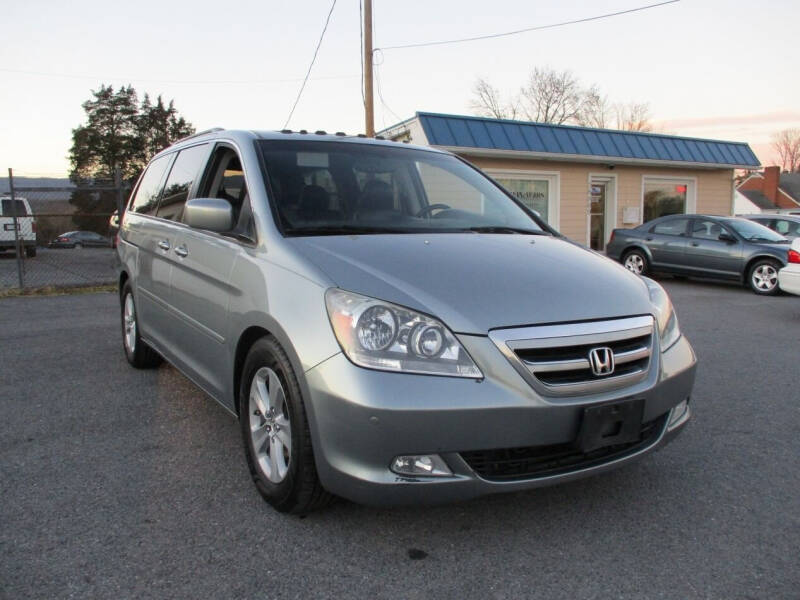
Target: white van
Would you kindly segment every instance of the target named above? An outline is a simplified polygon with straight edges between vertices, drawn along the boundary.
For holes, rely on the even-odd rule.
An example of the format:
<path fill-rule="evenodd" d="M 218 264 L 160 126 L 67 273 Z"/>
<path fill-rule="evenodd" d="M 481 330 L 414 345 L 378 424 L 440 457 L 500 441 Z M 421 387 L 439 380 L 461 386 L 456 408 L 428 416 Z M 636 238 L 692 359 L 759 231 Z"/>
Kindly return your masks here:
<path fill-rule="evenodd" d="M 16 197 L 12 200 L 10 196 L 2 196 L 0 200 L 0 251 L 13 250 L 15 245 L 14 216 L 16 216 L 18 238 L 24 246 L 27 257 L 34 257 L 36 253 L 36 226 L 32 211 L 27 199 L 20 197 Z"/>

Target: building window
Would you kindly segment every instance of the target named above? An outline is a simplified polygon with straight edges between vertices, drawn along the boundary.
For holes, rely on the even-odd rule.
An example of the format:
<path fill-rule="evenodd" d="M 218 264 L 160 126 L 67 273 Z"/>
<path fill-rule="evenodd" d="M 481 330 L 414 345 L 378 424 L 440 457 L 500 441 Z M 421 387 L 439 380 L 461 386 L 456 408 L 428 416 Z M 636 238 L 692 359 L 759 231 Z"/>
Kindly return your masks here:
<path fill-rule="evenodd" d="M 488 174 L 507 190 L 518 200 L 529 209 L 537 211 L 545 221 L 552 226 L 558 228 L 558 209 L 556 197 L 557 189 L 557 179 L 556 175 L 528 173 L 490 172 Z"/>
<path fill-rule="evenodd" d="M 683 214 L 687 212 L 689 194 L 691 182 L 687 181 L 646 179 L 644 183 L 643 212 L 643 223 L 659 217 L 674 214 Z"/>

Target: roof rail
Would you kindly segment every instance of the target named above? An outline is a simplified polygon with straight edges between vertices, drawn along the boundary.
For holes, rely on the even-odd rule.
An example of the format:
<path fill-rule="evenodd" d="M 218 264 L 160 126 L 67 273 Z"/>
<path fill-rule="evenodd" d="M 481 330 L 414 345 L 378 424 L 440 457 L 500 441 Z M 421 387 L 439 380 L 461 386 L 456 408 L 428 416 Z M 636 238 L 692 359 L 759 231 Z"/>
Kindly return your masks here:
<path fill-rule="evenodd" d="M 190 135 L 182 138 L 173 142 L 173 144 L 181 142 L 198 137 L 203 135 L 225 130 L 221 127 L 215 127 L 213 128 L 207 129 Z"/>

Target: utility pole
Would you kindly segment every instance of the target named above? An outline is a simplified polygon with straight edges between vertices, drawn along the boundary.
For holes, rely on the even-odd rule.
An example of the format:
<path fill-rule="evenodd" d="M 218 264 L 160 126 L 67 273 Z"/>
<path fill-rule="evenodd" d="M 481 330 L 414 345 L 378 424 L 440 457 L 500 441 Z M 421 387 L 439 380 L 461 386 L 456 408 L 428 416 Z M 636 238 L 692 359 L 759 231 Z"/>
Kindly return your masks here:
<path fill-rule="evenodd" d="M 363 50 L 364 54 L 364 82 L 363 80 L 365 99 L 365 117 L 366 123 L 365 127 L 367 137 L 375 137 L 374 122 L 373 81 L 373 52 L 372 29 L 372 0 L 364 0 L 364 46 Z"/>

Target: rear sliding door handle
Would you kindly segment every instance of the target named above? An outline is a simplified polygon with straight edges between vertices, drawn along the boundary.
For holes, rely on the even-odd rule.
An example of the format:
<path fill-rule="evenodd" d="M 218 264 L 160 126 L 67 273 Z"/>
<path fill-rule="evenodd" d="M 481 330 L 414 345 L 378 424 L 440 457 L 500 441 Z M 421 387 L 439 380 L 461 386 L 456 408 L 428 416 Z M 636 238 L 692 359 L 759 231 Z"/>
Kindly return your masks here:
<path fill-rule="evenodd" d="M 185 245 L 182 245 L 175 248 L 174 251 L 179 257 L 183 258 L 187 256 L 188 256 L 188 250 Z"/>
<path fill-rule="evenodd" d="M 700 246 L 701 245 L 697 242 L 691 242 L 691 246 L 696 247 Z"/>
<path fill-rule="evenodd" d="M 158 242 L 158 247 L 163 250 L 167 252 L 170 248 L 170 243 L 166 240 L 161 240 L 163 241 Z"/>

